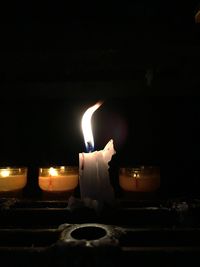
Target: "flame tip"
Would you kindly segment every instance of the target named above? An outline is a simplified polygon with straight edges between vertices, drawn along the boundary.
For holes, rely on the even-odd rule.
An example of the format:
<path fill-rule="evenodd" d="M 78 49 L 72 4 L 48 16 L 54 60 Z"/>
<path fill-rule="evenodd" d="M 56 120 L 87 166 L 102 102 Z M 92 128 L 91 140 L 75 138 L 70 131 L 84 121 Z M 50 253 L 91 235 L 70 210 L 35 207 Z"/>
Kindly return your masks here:
<path fill-rule="evenodd" d="M 101 105 L 105 102 L 102 100 L 100 100 L 96 103 L 99 103 Z"/>

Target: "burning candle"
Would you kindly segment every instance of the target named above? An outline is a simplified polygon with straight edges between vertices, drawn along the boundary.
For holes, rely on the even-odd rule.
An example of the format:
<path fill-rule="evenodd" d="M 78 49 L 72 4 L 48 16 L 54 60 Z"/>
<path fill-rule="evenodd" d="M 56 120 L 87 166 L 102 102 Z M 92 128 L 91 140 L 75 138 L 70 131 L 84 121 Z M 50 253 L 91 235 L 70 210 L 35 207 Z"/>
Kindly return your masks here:
<path fill-rule="evenodd" d="M 104 149 L 100 151 L 96 151 L 92 152 L 94 149 L 94 142 L 92 130 L 91 119 L 94 112 L 103 104 L 99 102 L 87 109 L 82 118 L 82 127 L 84 138 L 85 143 L 88 153 L 79 153 L 79 177 L 81 200 L 87 199 L 96 200 L 99 204 L 106 203 L 112 204 L 114 197 L 114 192 L 110 182 L 109 172 L 108 171 L 109 167 L 108 163 L 111 161 L 112 156 L 115 152 L 113 144 L 113 140 L 110 140 L 107 144 Z"/>
<path fill-rule="evenodd" d="M 27 168 L 13 168 L 8 167 L 4 168 L 1 168 L 0 171 L 0 193 L 3 193 L 21 190 L 24 188 L 27 182 Z"/>
<path fill-rule="evenodd" d="M 40 168 L 39 173 L 39 186 L 43 191 L 52 192 L 60 192 L 71 191 L 75 189 L 78 183 L 78 169 L 77 167 L 67 166 L 68 167 L 63 166 L 61 167 Z"/>
<path fill-rule="evenodd" d="M 151 166 L 142 166 L 138 168 L 120 168 L 119 179 L 119 183 L 121 187 L 124 191 L 141 192 L 153 192 L 157 190 L 159 188 L 160 184 L 160 173 L 159 168 Z"/>

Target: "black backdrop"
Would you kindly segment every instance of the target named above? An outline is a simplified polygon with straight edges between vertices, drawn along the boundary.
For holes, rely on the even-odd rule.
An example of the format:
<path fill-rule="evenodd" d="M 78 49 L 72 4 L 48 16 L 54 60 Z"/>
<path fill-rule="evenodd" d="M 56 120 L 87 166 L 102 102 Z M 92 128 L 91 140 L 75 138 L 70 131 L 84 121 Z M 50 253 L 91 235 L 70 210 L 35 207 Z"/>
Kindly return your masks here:
<path fill-rule="evenodd" d="M 1 18 L 0 103 L 0 166 L 24 165 L 31 167 L 67 164 L 78 165 L 78 153 L 85 150 L 80 125 L 81 117 L 85 109 L 100 99 L 105 101 L 103 105 L 93 116 L 94 134 L 96 149 L 102 149 L 108 140 L 113 137 L 117 153 L 113 160 L 117 166 L 144 164 L 161 165 L 162 190 L 166 193 L 178 195 L 198 195 L 200 186 L 199 177 L 199 137 L 200 97 L 198 92 L 200 84 L 199 75 L 200 28 L 193 19 L 198 6 L 197 0 L 186 3 L 182 1 L 169 1 L 164 3 L 156 1 L 135 1 L 131 3 L 111 3 L 106 6 L 88 3 L 70 6 L 66 3 L 51 2 L 40 4 L 24 1 L 20 2 L 13 8 L 8 4 L 1 8 L 2 14 Z"/>

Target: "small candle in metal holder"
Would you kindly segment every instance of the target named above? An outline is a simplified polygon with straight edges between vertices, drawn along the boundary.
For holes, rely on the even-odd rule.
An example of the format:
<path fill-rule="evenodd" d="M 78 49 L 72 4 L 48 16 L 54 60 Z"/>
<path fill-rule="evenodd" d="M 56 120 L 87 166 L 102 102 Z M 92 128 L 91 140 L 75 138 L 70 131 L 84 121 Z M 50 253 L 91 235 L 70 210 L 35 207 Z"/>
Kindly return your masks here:
<path fill-rule="evenodd" d="M 1 193 L 13 192 L 21 190 L 24 188 L 27 182 L 27 168 L 23 167 L 24 168 L 18 168 L 6 167 L 4 168 L 0 168 L 0 193 L 3 194 Z"/>
<path fill-rule="evenodd" d="M 72 191 L 77 187 L 78 183 L 78 175 L 79 177 L 78 167 L 70 166 L 63 166 L 59 167 L 41 168 L 39 170 L 39 186 L 43 191 L 50 192 L 61 192 Z"/>
<path fill-rule="evenodd" d="M 141 192 L 155 192 L 160 186 L 160 170 L 158 167 L 150 166 L 139 166 L 141 167 L 127 168 L 120 168 L 119 177 L 119 182 L 120 186 L 124 191 Z"/>

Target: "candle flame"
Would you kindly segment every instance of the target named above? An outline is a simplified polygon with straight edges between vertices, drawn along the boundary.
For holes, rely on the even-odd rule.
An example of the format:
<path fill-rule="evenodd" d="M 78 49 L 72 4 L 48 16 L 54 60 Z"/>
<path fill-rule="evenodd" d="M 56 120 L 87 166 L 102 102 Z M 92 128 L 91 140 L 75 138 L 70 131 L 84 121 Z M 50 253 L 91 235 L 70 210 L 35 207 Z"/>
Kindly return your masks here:
<path fill-rule="evenodd" d="M 51 167 L 50 169 L 49 167 L 49 175 L 54 176 L 58 176 L 58 172 L 57 171 L 55 168 Z"/>
<path fill-rule="evenodd" d="M 10 171 L 6 169 L 5 169 L 1 171 L 1 176 L 4 177 L 8 177 L 10 175 Z"/>
<path fill-rule="evenodd" d="M 93 114 L 102 104 L 102 102 L 97 102 L 96 104 L 91 107 L 87 109 L 82 118 L 82 129 L 85 143 L 87 151 L 90 152 L 92 152 L 94 148 L 94 140 L 92 130 L 91 119 Z"/>

